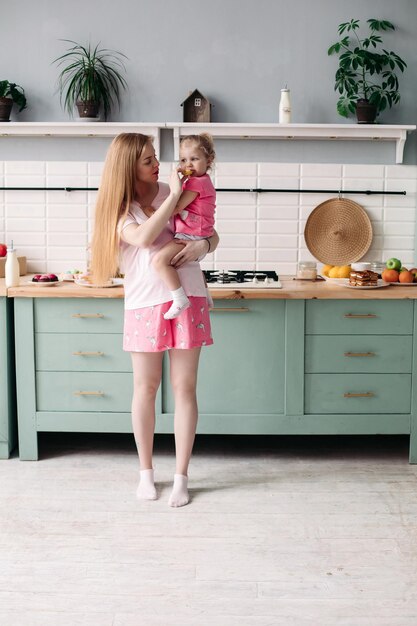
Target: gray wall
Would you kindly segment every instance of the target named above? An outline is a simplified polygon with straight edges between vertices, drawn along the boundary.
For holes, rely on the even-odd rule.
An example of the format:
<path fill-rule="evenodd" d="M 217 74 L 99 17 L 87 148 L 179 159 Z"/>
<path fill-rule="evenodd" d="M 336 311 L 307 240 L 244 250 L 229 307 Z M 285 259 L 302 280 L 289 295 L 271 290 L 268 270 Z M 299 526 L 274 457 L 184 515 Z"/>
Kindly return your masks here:
<path fill-rule="evenodd" d="M 292 94 L 293 123 L 344 123 L 335 108 L 337 96 L 333 89 L 337 58 L 327 56 L 327 47 L 337 39 L 337 25 L 354 17 L 364 21 L 370 17 L 392 20 L 398 30 L 383 36 L 386 47 L 395 51 L 407 61 L 408 69 L 400 78 L 401 104 L 380 117 L 380 123 L 416 124 L 417 54 L 417 2 L 413 0 L 353 0 L 258 0 L 254 3 L 247 0 L 145 0 L 16 0 L 3 6 L 0 24 L 0 37 L 3 52 L 0 63 L 0 77 L 19 83 L 25 88 L 29 104 L 28 109 L 13 119 L 20 121 L 65 121 L 69 116 L 61 109 L 56 87 L 58 68 L 50 63 L 67 49 L 61 38 L 94 43 L 101 41 L 104 47 L 120 50 L 127 55 L 127 79 L 129 86 L 121 110 L 113 112 L 112 121 L 180 121 L 182 117 L 181 103 L 191 89 L 198 88 L 214 103 L 213 122 L 277 122 L 280 89 L 287 82 Z M 217 142 L 218 159 L 223 160 L 255 160 L 394 163 L 394 144 L 333 143 L 323 142 L 301 143 L 256 141 L 238 142 Z M 0 140 L 0 159 L 84 159 L 103 160 L 108 140 L 38 139 L 4 139 Z M 405 163 L 417 163 L 417 137 L 415 132 L 406 143 Z M 169 136 L 164 134 L 162 159 L 171 159 L 172 148 Z"/>

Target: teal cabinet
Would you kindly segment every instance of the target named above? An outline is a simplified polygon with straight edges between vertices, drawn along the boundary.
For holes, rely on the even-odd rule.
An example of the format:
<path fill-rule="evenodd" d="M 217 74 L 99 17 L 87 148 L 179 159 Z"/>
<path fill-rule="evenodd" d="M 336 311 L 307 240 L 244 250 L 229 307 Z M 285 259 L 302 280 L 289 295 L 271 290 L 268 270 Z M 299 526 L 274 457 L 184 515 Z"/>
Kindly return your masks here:
<path fill-rule="evenodd" d="M 230 428 L 235 429 L 239 419 L 243 428 L 250 422 L 256 429 L 256 421 L 260 424 L 258 431 L 262 432 L 263 416 L 283 415 L 285 411 L 285 353 L 286 301 L 275 301 L 249 300 L 242 303 L 238 301 L 216 301 L 215 309 L 211 313 L 211 319 L 214 344 L 202 349 L 199 368 L 198 389 L 199 414 L 205 416 L 200 421 L 200 432 L 215 423 L 217 432 L 230 432 Z M 174 401 L 169 384 L 164 384 L 162 396 L 162 413 L 174 413 Z M 164 381 L 169 382 L 169 363 L 166 359 Z"/>
<path fill-rule="evenodd" d="M 14 355 L 13 336 L 14 332 L 13 325 L 13 303 L 5 297 L 0 297 L 0 459 L 7 459 L 16 444 L 16 416 L 15 393 L 15 376 Z"/>
<path fill-rule="evenodd" d="M 198 381 L 199 433 L 225 434 L 410 434 L 410 462 L 417 462 L 417 396 L 415 379 L 417 370 L 417 326 L 416 303 L 408 300 L 365 300 L 238 299 L 217 301 L 211 315 L 214 345 L 202 348 Z M 129 355 L 122 351 L 123 301 L 117 299 L 85 298 L 51 298 L 15 298 L 16 362 L 20 459 L 38 459 L 37 433 L 42 431 L 131 432 L 132 369 Z M 169 381 L 169 358 L 166 354 L 156 406 L 156 432 L 172 432 L 175 408 Z"/>

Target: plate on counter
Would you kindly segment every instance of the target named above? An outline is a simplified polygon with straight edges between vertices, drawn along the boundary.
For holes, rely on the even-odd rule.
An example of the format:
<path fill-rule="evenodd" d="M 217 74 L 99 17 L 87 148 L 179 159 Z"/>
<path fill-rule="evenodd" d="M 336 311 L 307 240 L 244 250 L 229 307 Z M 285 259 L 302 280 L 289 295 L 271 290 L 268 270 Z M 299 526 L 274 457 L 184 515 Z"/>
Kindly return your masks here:
<path fill-rule="evenodd" d="M 120 278 L 114 278 L 109 281 L 103 285 L 98 285 L 91 283 L 87 280 L 83 279 L 74 279 L 74 283 L 80 286 L 92 288 L 108 288 L 122 286 L 124 281 Z"/>
<path fill-rule="evenodd" d="M 393 283 L 389 283 L 394 286 L 405 287 L 415 287 L 417 286 L 417 282 L 409 283 L 391 282 Z"/>
<path fill-rule="evenodd" d="M 29 280 L 31 281 L 26 281 L 26 284 L 29 285 L 37 287 L 51 287 L 55 286 L 59 284 L 59 281 L 55 281 L 43 282 L 36 281 Z"/>
<path fill-rule="evenodd" d="M 386 282 L 381 280 L 377 280 L 377 285 L 367 285 L 361 286 L 351 285 L 347 282 L 344 286 L 351 289 L 361 290 L 365 290 L 376 289 L 390 286 L 392 283 Z"/>

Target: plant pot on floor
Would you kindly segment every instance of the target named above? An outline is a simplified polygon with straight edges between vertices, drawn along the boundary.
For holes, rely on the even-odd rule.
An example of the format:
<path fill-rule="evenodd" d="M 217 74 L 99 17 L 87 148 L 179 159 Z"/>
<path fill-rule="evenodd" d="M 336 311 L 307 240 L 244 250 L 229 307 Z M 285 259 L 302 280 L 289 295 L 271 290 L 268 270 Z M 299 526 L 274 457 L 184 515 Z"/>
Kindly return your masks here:
<path fill-rule="evenodd" d="M 88 101 L 76 101 L 76 105 L 78 112 L 80 118 L 97 118 L 99 113 L 100 104 L 94 101 L 90 100 Z"/>
<path fill-rule="evenodd" d="M 357 119 L 358 123 L 367 124 L 371 124 L 375 122 L 376 117 L 377 113 L 377 109 L 376 105 L 372 104 L 367 100 L 359 99 L 356 104 L 356 111 Z"/>
<path fill-rule="evenodd" d="M 13 101 L 12 98 L 0 97 L 0 122 L 6 122 L 10 121 L 10 116 L 13 105 Z"/>

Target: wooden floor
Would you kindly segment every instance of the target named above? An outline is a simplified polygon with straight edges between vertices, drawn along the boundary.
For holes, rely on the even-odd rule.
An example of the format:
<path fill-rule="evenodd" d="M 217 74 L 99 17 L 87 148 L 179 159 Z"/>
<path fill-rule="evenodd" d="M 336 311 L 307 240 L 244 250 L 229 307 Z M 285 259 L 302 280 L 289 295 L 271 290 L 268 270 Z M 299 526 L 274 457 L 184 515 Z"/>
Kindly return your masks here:
<path fill-rule="evenodd" d="M 417 618 L 417 466 L 409 466 L 407 437 L 199 437 L 190 473 L 191 504 L 179 510 L 166 506 L 174 470 L 172 437 L 159 435 L 156 442 L 155 470 L 160 496 L 157 502 L 136 501 L 137 461 L 130 435 L 91 435 L 45 434 L 40 436 L 40 462 L 20 462 L 17 457 L 0 462 L 0 625 L 5 626 L 306 626 L 416 626 Z"/>

